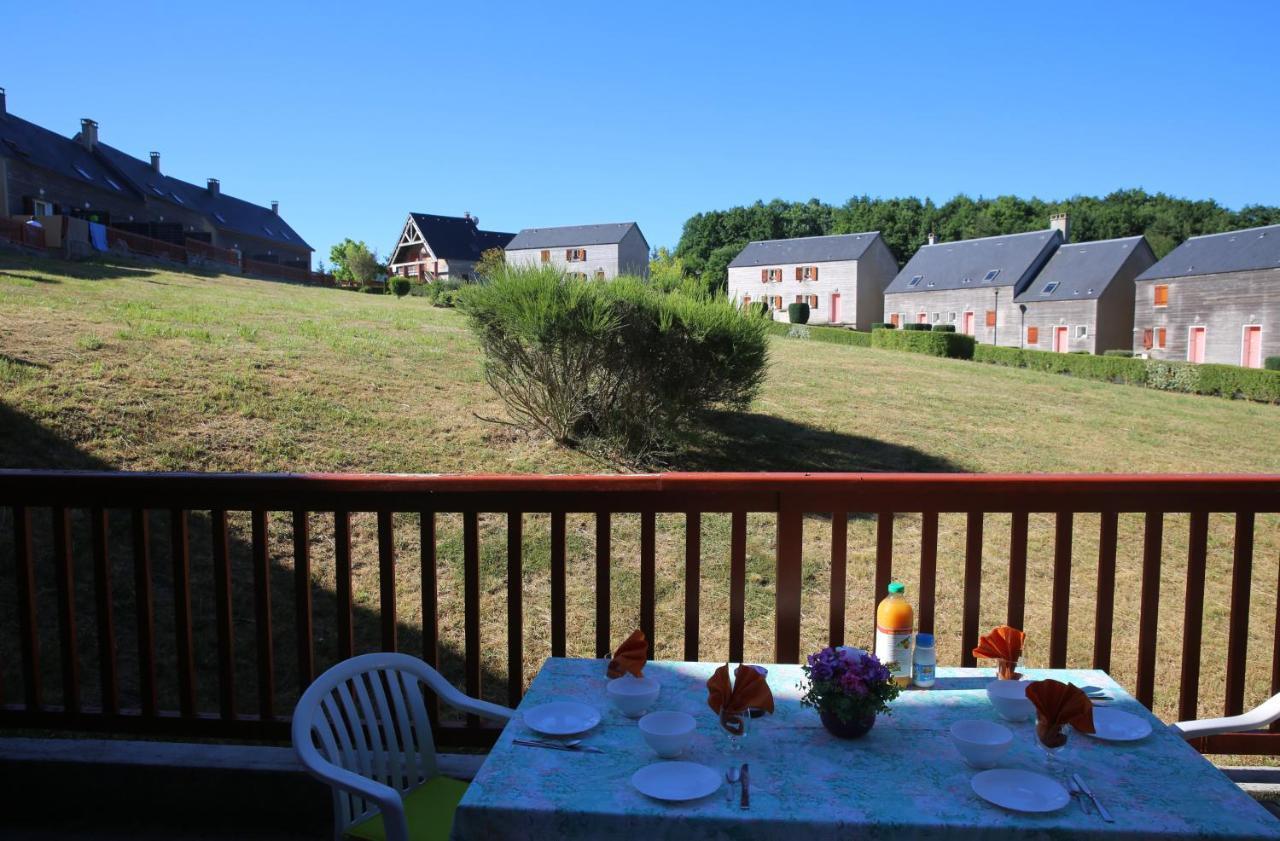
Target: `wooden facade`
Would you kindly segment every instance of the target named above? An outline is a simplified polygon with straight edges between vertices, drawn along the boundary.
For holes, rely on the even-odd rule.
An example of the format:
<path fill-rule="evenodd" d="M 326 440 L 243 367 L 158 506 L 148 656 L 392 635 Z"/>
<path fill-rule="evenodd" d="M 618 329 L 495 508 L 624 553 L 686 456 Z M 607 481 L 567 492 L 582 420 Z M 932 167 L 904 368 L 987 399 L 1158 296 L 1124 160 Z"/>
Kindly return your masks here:
<path fill-rule="evenodd" d="M 1172 278 L 1140 280 L 1137 284 L 1132 348 L 1135 353 L 1155 359 L 1202 362 L 1260 367 L 1268 356 L 1280 356 L 1280 272 L 1278 268 Z"/>

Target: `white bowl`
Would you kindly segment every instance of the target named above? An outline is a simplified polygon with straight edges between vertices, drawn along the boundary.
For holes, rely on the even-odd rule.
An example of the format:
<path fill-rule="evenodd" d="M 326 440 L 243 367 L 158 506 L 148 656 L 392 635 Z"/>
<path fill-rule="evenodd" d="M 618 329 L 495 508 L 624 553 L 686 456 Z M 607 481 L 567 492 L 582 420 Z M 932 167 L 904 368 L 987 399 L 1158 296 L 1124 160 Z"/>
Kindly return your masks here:
<path fill-rule="evenodd" d="M 1026 689 L 1031 682 L 1024 680 L 996 680 L 987 685 L 986 690 L 989 700 L 1003 719 L 1016 722 L 1027 720 L 1035 714 L 1035 707 L 1026 696 Z"/>
<path fill-rule="evenodd" d="M 646 715 L 640 719 L 638 725 L 647 743 L 660 757 L 669 759 L 680 755 L 690 742 L 696 726 L 696 722 L 693 716 L 687 713 L 675 711 L 658 711 Z"/>
<path fill-rule="evenodd" d="M 614 705 L 624 715 L 631 718 L 637 718 L 645 713 L 658 697 L 661 685 L 654 679 L 645 677 L 636 677 L 628 673 L 616 679 L 609 681 L 607 685 L 607 693 Z"/>
<path fill-rule="evenodd" d="M 1009 728 L 993 722 L 982 720 L 960 720 L 951 725 L 950 732 L 952 743 L 967 763 L 974 768 L 985 769 L 993 768 L 1010 748 L 1013 740 L 1013 735 Z"/>

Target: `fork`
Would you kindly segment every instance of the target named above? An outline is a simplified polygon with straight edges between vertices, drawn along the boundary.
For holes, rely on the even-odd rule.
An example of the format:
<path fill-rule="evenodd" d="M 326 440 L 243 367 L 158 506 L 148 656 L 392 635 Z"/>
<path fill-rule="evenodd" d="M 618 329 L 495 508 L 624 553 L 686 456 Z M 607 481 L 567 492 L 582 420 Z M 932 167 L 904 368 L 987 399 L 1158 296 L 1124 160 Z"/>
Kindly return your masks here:
<path fill-rule="evenodd" d="M 1091 814 L 1091 809 L 1089 805 L 1089 799 L 1074 779 L 1068 778 L 1069 787 L 1072 797 L 1076 799 L 1081 809 L 1086 815 Z"/>

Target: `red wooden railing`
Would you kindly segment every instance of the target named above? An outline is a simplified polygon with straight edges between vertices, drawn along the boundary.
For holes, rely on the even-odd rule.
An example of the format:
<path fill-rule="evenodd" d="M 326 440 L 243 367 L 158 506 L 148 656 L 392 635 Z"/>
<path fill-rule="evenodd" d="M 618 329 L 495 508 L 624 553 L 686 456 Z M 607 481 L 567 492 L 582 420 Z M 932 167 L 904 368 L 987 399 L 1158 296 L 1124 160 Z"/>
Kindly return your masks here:
<path fill-rule="evenodd" d="M 43 228 L 36 228 L 16 219 L 11 219 L 0 216 L 0 237 L 16 244 L 37 248 L 44 248 L 46 244 Z"/>
<path fill-rule="evenodd" d="M 197 255 L 204 259 L 238 267 L 240 262 L 240 253 L 234 250 L 218 247 L 202 241 L 188 238 L 185 241 L 185 246 L 188 256 Z"/>
<path fill-rule="evenodd" d="M 245 274 L 254 274 L 291 280 L 307 283 L 312 282 L 312 272 L 306 269 L 297 268 L 269 262 L 244 259 L 242 263 L 242 268 Z"/>
<path fill-rule="evenodd" d="M 1157 630 L 1166 517 L 1188 513 L 1178 718 L 1195 718 L 1198 709 L 1209 516 L 1234 519 L 1223 711 L 1236 714 L 1244 702 L 1256 518 L 1280 512 L 1280 476 L 1039 476 L 864 474 L 679 474 L 624 476 L 483 476 L 142 474 L 0 471 L 0 510 L 9 508 L 15 565 L 11 591 L 0 603 L 15 605 L 17 638 L 8 640 L 15 662 L 0 662 L 0 687 L 22 685 L 18 695 L 1 698 L 0 725 L 278 740 L 288 739 L 287 703 L 281 703 L 279 625 L 271 606 L 269 512 L 292 512 L 292 623 L 298 689 L 315 678 L 318 639 L 333 640 L 338 658 L 358 651 L 353 625 L 352 511 L 376 513 L 378 646 L 391 651 L 399 647 L 395 519 L 407 513 L 420 514 L 419 559 L 422 657 L 437 665 L 441 656 L 439 569 L 458 559 L 441 557 L 437 517 L 461 515 L 462 685 L 469 694 L 481 693 L 482 586 L 480 515 L 506 515 L 507 700 L 518 703 L 526 671 L 524 637 L 525 514 L 549 514 L 547 554 L 550 654 L 567 654 L 567 597 L 566 530 L 566 514 L 594 515 L 594 655 L 603 656 L 626 628 L 615 627 L 609 586 L 619 558 L 611 541 L 616 515 L 639 515 L 639 624 L 652 644 L 677 630 L 656 626 L 656 523 L 661 513 L 684 515 L 683 657 L 743 659 L 748 514 L 774 517 L 773 658 L 782 663 L 801 659 L 802 559 L 805 529 L 830 530 L 831 580 L 817 585 L 829 612 L 829 643 L 844 642 L 851 513 L 874 515 L 874 597 L 856 606 L 868 614 L 891 576 L 919 573 L 919 628 L 932 631 L 935 623 L 940 515 L 965 515 L 960 645 L 962 665 L 973 665 L 983 596 L 984 528 L 990 513 L 1010 514 L 1008 558 L 991 581 L 1007 591 L 1007 622 L 1022 626 L 1028 600 L 1050 603 L 1048 666 L 1066 667 L 1076 515 L 1099 516 L 1092 660 L 1069 665 L 1112 668 L 1119 517 L 1137 513 L 1144 521 L 1139 584 L 1135 696 L 1150 707 L 1156 685 Z M 700 646 L 703 515 L 729 515 L 728 650 L 711 652 Z M 157 656 L 156 582 L 150 524 L 156 512 L 167 512 L 174 657 L 162 663 Z M 314 626 L 310 524 L 322 517 L 333 520 L 334 627 Z M 227 512 L 250 512 L 251 619 L 235 610 Z M 206 514 L 210 537 L 214 622 L 193 631 L 192 592 L 207 606 L 205 582 L 191 579 L 192 516 Z M 1046 512 L 1054 517 L 1051 584 L 1028 593 L 1028 519 Z M 119 627 L 132 623 L 137 650 L 137 707 L 120 704 Z M 1280 753 L 1280 732 L 1214 737 L 1198 745 L 1207 752 Z M 473 720 L 451 725 L 433 712 L 440 744 L 488 744 L 495 734 Z M 894 558 L 895 520 L 905 513 L 920 515 L 919 559 Z M 100 704 L 82 704 L 82 632 L 95 637 Z M 94 578 L 94 624 L 79 615 L 74 570 L 88 565 Z M 257 692 L 254 712 L 237 709 L 237 670 L 251 656 Z M 117 535 L 127 526 L 133 576 L 123 575 L 109 547 L 113 521 Z M 157 672 L 176 671 L 176 709 L 162 709 L 157 695 Z M 37 582 L 52 579 L 54 614 L 38 608 Z M 1280 635 L 1275 635 L 1270 692 L 1280 691 Z M 195 631 L 217 636 L 214 656 L 194 650 Z M 237 654 L 235 630 L 252 626 L 253 652 Z M 201 707 L 196 689 L 218 684 L 216 709 Z M 42 690 L 42 678 L 60 682 L 62 703 L 53 705 Z M 40 639 L 57 619 L 57 651 L 42 650 Z M 83 532 L 88 513 L 88 553 L 74 539 L 73 517 Z M 32 545 L 47 508 L 50 534 Z M 120 613 L 122 594 L 133 614 Z"/>
<path fill-rule="evenodd" d="M 122 244 L 132 253 L 154 257 L 160 257 L 182 263 L 187 263 L 187 252 L 184 247 L 168 242 L 114 228 L 108 226 L 107 233 L 109 247 L 114 248 Z"/>

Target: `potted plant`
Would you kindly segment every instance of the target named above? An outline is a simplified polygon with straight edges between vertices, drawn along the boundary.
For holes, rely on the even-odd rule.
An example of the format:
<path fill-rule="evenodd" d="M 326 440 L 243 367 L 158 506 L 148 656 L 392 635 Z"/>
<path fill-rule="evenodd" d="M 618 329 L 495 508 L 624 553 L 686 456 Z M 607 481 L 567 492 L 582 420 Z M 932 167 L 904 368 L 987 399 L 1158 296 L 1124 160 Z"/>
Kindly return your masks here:
<path fill-rule="evenodd" d="M 890 713 L 889 702 L 896 698 L 901 689 L 893 682 L 889 669 L 873 655 L 861 649 L 841 646 L 826 648 L 808 656 L 806 665 L 802 667 L 807 679 L 800 685 L 804 692 L 801 703 L 818 711 L 824 727 L 836 737 L 849 739 L 860 738 L 872 729 L 878 713 Z"/>

